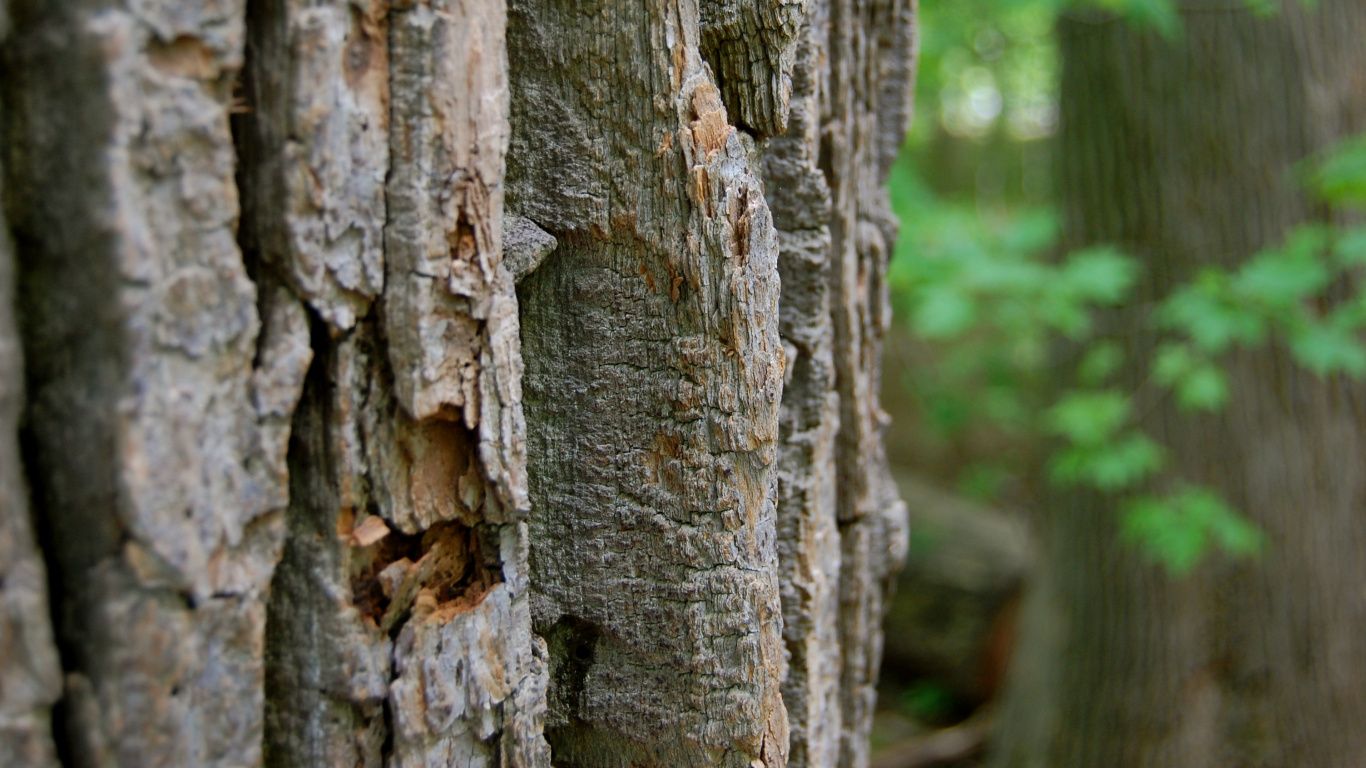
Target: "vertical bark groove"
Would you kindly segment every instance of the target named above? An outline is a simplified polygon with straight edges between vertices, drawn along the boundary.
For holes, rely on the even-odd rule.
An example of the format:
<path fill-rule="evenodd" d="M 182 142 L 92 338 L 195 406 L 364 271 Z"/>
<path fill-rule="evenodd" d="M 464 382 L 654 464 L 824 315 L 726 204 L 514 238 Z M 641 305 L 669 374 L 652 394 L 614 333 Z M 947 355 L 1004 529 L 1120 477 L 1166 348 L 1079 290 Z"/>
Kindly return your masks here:
<path fill-rule="evenodd" d="M 25 399 L 23 352 L 15 312 L 17 264 L 3 205 L 5 198 L 5 159 L 0 155 L 0 681 L 0 764 L 53 768 L 58 764 L 51 727 L 52 709 L 61 694 L 61 668 L 52 628 L 47 567 L 38 545 L 20 447 L 20 425 Z M 0 46 L 5 42 L 9 32 L 8 2 L 0 2 Z M 4 125 L 4 107 L 0 104 L 0 125 Z"/>
<path fill-rule="evenodd" d="M 244 7 L 238 2 L 182 9 L 114 3 L 47 4 L 13 3 L 15 34 L 6 50 L 6 143 L 11 149 L 9 208 L 18 237 L 33 481 L 52 532 L 59 639 L 68 650 L 63 733 L 72 765 L 243 765 L 260 761 L 263 601 L 281 541 L 284 498 L 283 442 L 272 403 L 290 410 L 302 372 L 288 330 L 265 326 L 234 235 L 237 201 L 228 117 L 233 80 L 241 63 Z"/>

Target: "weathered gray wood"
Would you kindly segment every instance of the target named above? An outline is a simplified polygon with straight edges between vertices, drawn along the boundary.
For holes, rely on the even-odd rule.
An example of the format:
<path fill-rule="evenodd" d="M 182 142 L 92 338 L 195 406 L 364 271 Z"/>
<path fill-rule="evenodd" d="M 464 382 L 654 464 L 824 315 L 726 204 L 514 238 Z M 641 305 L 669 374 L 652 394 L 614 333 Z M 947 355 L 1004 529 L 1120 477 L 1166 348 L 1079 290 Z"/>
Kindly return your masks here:
<path fill-rule="evenodd" d="M 19 444 L 19 426 L 24 404 L 23 354 L 14 312 L 16 263 L 6 217 L 0 207 L 0 682 L 0 764 L 52 768 L 58 764 L 51 729 L 51 708 L 62 692 L 61 669 L 50 620 L 46 566 L 37 547 Z M 9 29 L 8 2 L 0 2 L 0 44 L 7 38 Z M 0 201 L 4 201 L 4 167 L 0 161 Z M 0 126 L 3 122 L 3 111 L 0 107 Z"/>
<path fill-rule="evenodd" d="M 792 69 L 808 0 L 700 0 L 701 54 L 710 67 L 734 123 L 763 135 L 782 134 L 786 131 L 792 87 Z"/>
<path fill-rule="evenodd" d="M 323 178 L 315 166 L 349 162 L 360 180 L 333 179 L 322 205 L 277 205 L 281 184 L 268 173 L 244 189 L 258 218 L 247 222 L 280 250 L 267 259 L 320 315 L 312 340 L 318 359 L 296 418 L 288 544 L 277 575 L 268 624 L 268 765 L 466 765 L 549 766 L 543 735 L 546 679 L 544 643 L 532 637 L 527 592 L 525 429 L 521 412 L 521 365 L 513 278 L 502 262 L 502 174 L 508 134 L 504 12 L 501 3 L 437 0 L 363 12 L 346 6 L 277 5 L 252 26 L 262 55 L 252 61 L 247 91 L 269 97 L 285 61 L 306 62 L 286 71 L 297 109 L 254 109 L 244 154 L 269 165 L 277 154 L 297 164 L 283 173 Z M 320 294 L 299 276 L 316 273 L 317 239 L 270 237 L 275 232 L 323 233 L 332 216 L 353 211 L 327 262 L 332 287 Z M 347 275 L 367 274 L 375 263 L 383 266 L 383 290 L 364 295 L 339 282 Z M 311 29 L 326 20 L 325 31 L 280 36 L 278 29 Z M 371 156 L 362 152 L 378 135 L 388 144 Z M 371 178 L 382 182 L 383 199 L 373 200 Z"/>
<path fill-rule="evenodd" d="M 824 2 L 812 2 L 803 28 L 792 77 L 793 86 L 786 134 L 763 143 L 765 192 L 778 230 L 781 280 L 780 329 L 787 355 L 779 437 L 778 540 L 785 640 L 789 655 L 789 672 L 782 689 L 792 731 L 789 765 L 796 768 L 837 766 L 843 715 L 840 702 L 841 648 L 839 633 L 840 536 L 836 516 L 835 440 L 839 429 L 839 394 L 835 391 L 834 344 L 831 317 L 831 197 L 825 175 L 819 166 L 823 105 L 831 83 L 823 61 L 826 55 L 828 8 Z"/>
<path fill-rule="evenodd" d="M 503 238 L 504 262 L 518 283 L 541 265 L 557 245 L 556 239 L 528 219 L 518 216 L 506 216 L 504 221 Z"/>
<path fill-rule="evenodd" d="M 17 236 L 29 395 L 27 415 L 32 445 L 27 468 L 48 534 L 67 684 L 62 733 L 71 765 L 238 766 L 258 763 L 261 745 L 264 597 L 281 542 L 285 471 L 281 432 L 307 364 L 306 329 L 252 284 L 234 238 L 237 201 L 228 117 L 232 80 L 242 58 L 243 4 L 231 2 L 197 6 L 24 3 L 17 4 L 3 85 L 11 166 L 6 200 Z M 258 298 L 271 307 L 258 318 Z"/>
<path fill-rule="evenodd" d="M 560 244 L 546 262 L 520 284 L 532 494 L 532 618 L 549 643 L 551 678 L 548 736 L 558 765 L 782 766 L 788 746 L 787 720 L 778 689 L 784 673 L 774 511 L 777 414 L 784 360 L 777 328 L 777 242 L 747 140 L 730 125 L 720 95 L 700 55 L 698 9 L 690 3 L 592 4 L 554 0 L 520 0 L 509 4 L 514 130 L 508 182 L 513 209 L 553 234 Z"/>
<path fill-rule="evenodd" d="M 888 420 L 879 405 L 881 338 L 890 318 L 884 276 L 896 228 L 882 186 L 909 119 L 915 47 L 913 2 L 810 1 L 795 73 L 788 134 L 763 145 L 767 193 L 781 233 L 782 332 L 790 354 L 787 388 L 784 393 L 779 523 L 787 640 L 792 670 L 783 690 L 793 724 L 792 763 L 804 766 L 866 766 L 881 645 L 881 622 L 891 578 L 905 553 L 906 514 L 888 474 L 881 436 Z"/>
<path fill-rule="evenodd" d="M 882 643 L 881 623 L 892 578 L 905 556 L 908 517 L 888 471 L 881 435 L 889 421 L 879 405 L 881 341 L 891 314 L 884 277 L 897 227 L 883 185 L 910 115 L 915 43 L 914 0 L 835 0 L 830 3 L 828 57 L 831 64 L 830 109 L 824 137 L 832 199 L 832 314 L 834 331 L 836 380 L 841 406 L 836 462 L 842 555 L 841 585 L 842 721 L 841 767 L 862 768 L 867 765 Z"/>
<path fill-rule="evenodd" d="M 243 246 L 271 267 L 337 331 L 347 330 L 365 313 L 384 286 L 383 226 L 385 221 L 384 183 L 389 164 L 388 3 L 314 2 L 303 0 L 261 0 L 254 2 L 248 23 L 250 71 L 243 78 L 238 132 L 242 183 L 254 192 L 243 197 Z"/>

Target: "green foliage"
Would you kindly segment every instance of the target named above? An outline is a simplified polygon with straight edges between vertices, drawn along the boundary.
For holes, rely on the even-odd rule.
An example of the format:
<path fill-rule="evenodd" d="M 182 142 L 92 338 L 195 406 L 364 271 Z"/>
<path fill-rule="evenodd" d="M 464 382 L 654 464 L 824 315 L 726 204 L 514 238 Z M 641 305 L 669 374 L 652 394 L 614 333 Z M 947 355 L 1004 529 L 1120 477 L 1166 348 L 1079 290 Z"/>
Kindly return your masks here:
<path fill-rule="evenodd" d="M 1329 202 L 1345 206 L 1360 206 L 1366 203 L 1366 136 L 1361 136 L 1340 145 L 1316 166 L 1309 179 L 1309 187 Z"/>
<path fill-rule="evenodd" d="M 1366 374 L 1366 352 L 1358 333 L 1366 324 L 1366 306 L 1360 296 L 1326 310 L 1324 295 L 1329 286 L 1352 283 L 1350 271 L 1360 263 L 1361 249 L 1366 248 L 1366 230 L 1355 228 L 1337 231 L 1320 224 L 1304 224 L 1292 229 L 1283 245 L 1264 250 L 1244 263 L 1236 272 L 1208 268 L 1191 284 L 1178 289 L 1159 308 L 1156 316 L 1160 326 L 1184 337 L 1185 345 L 1171 343 L 1160 352 L 1156 373 L 1160 383 L 1177 385 L 1180 397 L 1197 407 L 1204 400 L 1191 390 L 1201 376 L 1209 381 L 1208 394 L 1215 396 L 1215 376 L 1207 372 L 1209 359 L 1236 345 L 1255 346 L 1270 337 L 1283 340 L 1298 363 L 1322 377 L 1341 372 L 1356 377 Z M 1216 395 L 1209 405 L 1216 406 L 1225 398 Z"/>
<path fill-rule="evenodd" d="M 1366 324 L 1366 294 L 1341 295 L 1366 263 L 1366 228 L 1343 228 L 1311 223 L 1292 228 L 1284 240 L 1231 269 L 1213 262 L 1152 307 L 1151 328 L 1164 337 L 1147 359 L 1129 360 L 1130 350 L 1097 328 L 1102 313 L 1128 304 L 1141 264 L 1117 249 L 1104 247 L 1051 256 L 1057 221 L 1049 208 L 1023 202 L 989 209 L 979 201 L 948 201 L 929 189 L 910 160 L 905 157 L 892 172 L 891 191 L 904 231 L 889 273 L 899 310 L 916 337 L 932 348 L 938 364 L 918 377 L 915 390 L 931 425 L 944 435 L 961 434 L 984 424 L 1019 441 L 1051 440 L 1055 447 L 1045 461 L 1050 483 L 1122 495 L 1122 535 L 1174 574 L 1187 573 L 1213 548 L 1233 557 L 1254 556 L 1266 546 L 1262 533 L 1209 489 L 1187 484 L 1163 494 L 1146 491 L 1166 468 L 1166 449 L 1135 426 L 1134 394 L 1111 382 L 1119 371 L 1145 371 L 1155 394 L 1167 393 L 1181 410 L 1194 414 L 1219 412 L 1235 397 L 1220 360 L 1232 350 L 1276 343 L 1301 365 L 1319 376 L 1366 376 L 1366 350 L 1360 335 Z M 1318 159 L 1305 175 L 1310 189 L 1334 206 L 1366 205 L 1366 139 L 1355 139 Z M 1107 2 L 1099 4 L 1173 35 L 1179 19 L 1166 2 Z M 961 20 L 963 30 L 1011 18 L 1056 12 L 1058 5 L 1040 0 L 999 0 L 1000 16 Z M 1060 338 L 1076 355 L 1074 388 L 1050 400 L 1058 385 L 1049 362 Z M 1013 471 L 1006 462 L 968 469 L 964 483 L 986 494 Z M 965 67 L 946 61 L 959 54 L 940 48 L 942 88 L 960 87 Z M 927 25 L 949 7 L 926 3 Z"/>
<path fill-rule="evenodd" d="M 1185 411 L 1219 411 L 1227 402 L 1229 395 L 1227 382 L 1222 370 L 1208 357 L 1201 354 L 1190 345 L 1174 343 L 1160 345 L 1155 355 L 1153 363 L 1153 376 L 1156 383 L 1174 392 L 1178 406 Z"/>
<path fill-rule="evenodd" d="M 1175 575 L 1184 575 L 1201 561 L 1211 546 L 1217 546 L 1230 555 L 1243 557 L 1257 555 L 1265 547 L 1265 538 L 1261 530 L 1240 515 L 1209 489 L 1192 486 L 1184 486 L 1166 497 L 1143 495 L 1129 499 L 1123 509 L 1122 534 L 1126 539 L 1140 545 L 1150 558 L 1160 563 Z"/>
<path fill-rule="evenodd" d="M 1095 5 L 1114 12 L 1136 26 L 1150 28 L 1169 39 L 1173 39 L 1179 36 L 1181 29 L 1181 20 L 1176 4 L 1173 0 L 1094 0 Z"/>
<path fill-rule="evenodd" d="M 922 722 L 937 722 L 943 719 L 952 711 L 955 701 L 953 693 L 944 685 L 928 680 L 919 680 L 902 693 L 899 701 L 901 708 L 915 719 Z"/>

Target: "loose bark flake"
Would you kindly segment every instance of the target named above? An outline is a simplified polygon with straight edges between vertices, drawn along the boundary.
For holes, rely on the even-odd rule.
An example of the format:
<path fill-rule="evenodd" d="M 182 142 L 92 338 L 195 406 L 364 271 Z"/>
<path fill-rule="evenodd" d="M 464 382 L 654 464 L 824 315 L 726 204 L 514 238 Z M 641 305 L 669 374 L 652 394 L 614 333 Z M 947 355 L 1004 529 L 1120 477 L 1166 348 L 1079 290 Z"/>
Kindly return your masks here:
<path fill-rule="evenodd" d="M 786 132 L 792 86 L 792 70 L 806 6 L 812 0 L 700 0 L 701 53 L 712 69 L 730 114 L 737 125 L 746 127 L 766 136 Z"/>

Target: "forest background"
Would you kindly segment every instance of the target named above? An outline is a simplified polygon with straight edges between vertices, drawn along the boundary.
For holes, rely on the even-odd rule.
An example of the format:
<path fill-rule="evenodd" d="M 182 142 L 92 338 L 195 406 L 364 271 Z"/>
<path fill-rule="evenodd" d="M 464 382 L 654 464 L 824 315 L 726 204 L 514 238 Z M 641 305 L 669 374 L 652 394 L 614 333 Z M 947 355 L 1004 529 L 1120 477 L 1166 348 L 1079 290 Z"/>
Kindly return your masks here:
<path fill-rule="evenodd" d="M 1271 169 L 1307 196 L 1316 212 L 1238 265 L 1202 265 L 1164 297 L 1141 300 L 1145 261 L 1118 242 L 1067 249 L 1056 182 L 1060 151 L 1058 133 L 1063 59 L 1057 35 L 1059 18 L 1083 29 L 1121 23 L 1160 52 L 1199 44 L 1188 38 L 1183 9 L 1167 1 L 1067 4 L 1045 0 L 1011 0 L 953 3 L 921 3 L 922 34 L 915 121 L 889 183 L 902 230 L 889 275 L 898 319 L 889 338 L 884 399 L 896 420 L 887 442 L 894 464 L 971 499 L 1025 512 L 1036 525 L 1060 492 L 1099 493 L 1111 501 L 1091 504 L 1093 514 L 1118 513 L 1118 534 L 1109 542 L 1159 566 L 1177 585 L 1205 561 L 1256 563 L 1272 542 L 1220 489 L 1172 478 L 1171 448 L 1138 424 L 1158 399 L 1191 418 L 1224 412 L 1234 395 L 1226 360 L 1248 350 L 1278 349 L 1320 381 L 1349 386 L 1366 371 L 1366 354 L 1360 342 L 1364 306 L 1353 275 L 1366 255 L 1364 231 L 1353 225 L 1366 183 L 1366 143 L 1350 138 L 1283 168 Z M 889 707 L 928 721 L 955 719 L 955 693 L 934 682 L 922 681 L 905 690 L 891 689 Z M 943 532 L 912 526 L 912 560 Z M 1246 3 L 1254 16 L 1275 23 L 1278 3 Z M 1159 339 L 1148 346 L 1131 342 L 1144 334 Z"/>

